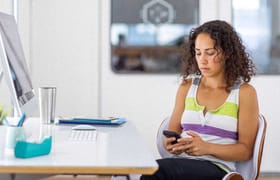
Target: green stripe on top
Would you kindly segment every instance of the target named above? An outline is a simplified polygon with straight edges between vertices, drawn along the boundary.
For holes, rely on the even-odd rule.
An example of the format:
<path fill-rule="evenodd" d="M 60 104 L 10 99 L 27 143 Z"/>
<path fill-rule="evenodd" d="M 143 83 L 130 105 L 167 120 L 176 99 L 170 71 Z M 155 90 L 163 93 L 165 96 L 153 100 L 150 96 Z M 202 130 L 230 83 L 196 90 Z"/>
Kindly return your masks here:
<path fill-rule="evenodd" d="M 224 104 L 217 109 L 213 110 L 209 110 L 210 113 L 214 115 L 222 115 L 229 116 L 235 118 L 237 118 L 238 112 L 238 105 L 235 103 L 229 102 L 225 102 Z M 204 110 L 204 106 L 202 106 L 196 103 L 196 99 L 193 97 L 187 97 L 185 101 L 185 110 L 196 111 L 202 111 Z"/>
<path fill-rule="evenodd" d="M 235 103 L 229 102 L 225 102 L 222 106 L 215 110 L 212 110 L 208 111 L 212 114 L 221 115 L 229 116 L 237 119 L 238 111 L 238 105 Z"/>
<path fill-rule="evenodd" d="M 202 111 L 204 110 L 204 106 L 200 106 L 200 105 L 196 103 L 196 99 L 193 97 L 187 97 L 185 101 L 185 110 L 198 111 Z"/>

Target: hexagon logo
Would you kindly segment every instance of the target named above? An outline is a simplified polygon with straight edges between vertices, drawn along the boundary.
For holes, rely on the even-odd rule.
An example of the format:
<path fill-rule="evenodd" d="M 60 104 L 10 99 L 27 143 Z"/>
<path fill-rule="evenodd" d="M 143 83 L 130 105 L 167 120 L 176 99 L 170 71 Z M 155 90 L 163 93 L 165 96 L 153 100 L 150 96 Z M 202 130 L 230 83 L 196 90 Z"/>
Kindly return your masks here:
<path fill-rule="evenodd" d="M 174 21 L 175 17 L 175 11 L 172 5 L 167 2 L 163 0 L 153 0 L 143 5 L 142 10 L 141 16 L 144 23 L 154 24 L 158 24 L 171 23 Z"/>

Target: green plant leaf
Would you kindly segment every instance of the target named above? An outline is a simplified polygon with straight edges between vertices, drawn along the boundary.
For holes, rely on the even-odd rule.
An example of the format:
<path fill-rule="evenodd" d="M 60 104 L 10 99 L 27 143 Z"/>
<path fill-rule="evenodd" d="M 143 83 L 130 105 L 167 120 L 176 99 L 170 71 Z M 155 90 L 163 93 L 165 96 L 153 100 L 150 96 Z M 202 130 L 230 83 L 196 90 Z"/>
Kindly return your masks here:
<path fill-rule="evenodd" d="M 3 110 L 3 106 L 1 104 L 0 106 L 0 117 L 1 117 Z"/>
<path fill-rule="evenodd" d="M 3 125 L 3 122 L 5 118 L 8 118 L 6 117 L 10 114 L 11 110 L 12 109 L 9 109 L 5 111 L 4 110 L 3 106 L 0 106 L 0 125 Z"/>

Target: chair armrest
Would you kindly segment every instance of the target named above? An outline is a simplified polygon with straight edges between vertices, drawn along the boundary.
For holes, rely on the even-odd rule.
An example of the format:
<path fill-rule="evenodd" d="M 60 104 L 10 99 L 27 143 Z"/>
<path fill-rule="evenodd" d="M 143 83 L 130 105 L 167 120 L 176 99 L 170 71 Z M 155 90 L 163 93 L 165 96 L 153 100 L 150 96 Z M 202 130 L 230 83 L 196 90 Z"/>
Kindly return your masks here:
<path fill-rule="evenodd" d="M 224 176 L 223 179 L 224 180 L 244 180 L 242 176 L 237 172 L 230 172 Z"/>

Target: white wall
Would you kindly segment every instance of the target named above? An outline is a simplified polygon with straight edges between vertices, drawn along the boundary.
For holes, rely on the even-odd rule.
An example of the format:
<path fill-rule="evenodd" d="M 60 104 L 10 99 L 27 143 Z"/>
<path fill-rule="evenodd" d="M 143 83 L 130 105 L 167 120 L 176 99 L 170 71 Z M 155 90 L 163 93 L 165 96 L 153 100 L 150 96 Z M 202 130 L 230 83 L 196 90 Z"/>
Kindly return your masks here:
<path fill-rule="evenodd" d="M 280 84 L 280 76 L 259 76 L 254 79 L 252 83 L 256 88 L 258 96 L 260 111 L 266 118 L 268 123 L 266 138 L 263 155 L 262 168 L 260 170 L 270 172 L 280 172 L 280 156 L 279 152 L 280 148 L 279 133 L 280 124 L 279 117 Z"/>
<path fill-rule="evenodd" d="M 11 14 L 12 12 L 12 1 L 10 0 L 0 0 L 0 11 L 2 12 Z"/>
<path fill-rule="evenodd" d="M 84 0 L 78 3 L 76 0 L 32 0 L 28 3 L 24 2 L 20 2 L 20 13 L 22 16 L 18 19 L 21 23 L 26 22 L 26 25 L 19 24 L 21 30 L 29 30 L 29 38 L 23 40 L 29 47 L 26 52 L 27 56 L 30 61 L 30 69 L 35 87 L 46 86 L 57 86 L 57 116 L 76 116 L 84 114 L 97 114 L 98 108 L 98 95 L 99 71 L 98 64 L 99 60 L 98 39 L 98 1 Z M 26 7 L 30 7 L 30 11 L 26 11 Z"/>
<path fill-rule="evenodd" d="M 73 116 L 81 114 L 89 115 L 122 116 L 133 122 L 156 157 L 158 156 L 155 144 L 155 139 L 157 128 L 163 118 L 171 113 L 179 80 L 179 75 L 138 75 L 114 74 L 110 68 L 110 49 L 109 38 L 110 16 L 110 0 L 95 1 L 89 0 L 78 1 L 74 0 L 25 0 L 20 3 L 20 29 L 30 66 L 35 87 L 50 85 L 58 87 L 57 108 L 57 115 L 64 116 Z M 280 76 L 261 76 L 254 78 L 253 83 L 257 89 L 261 111 L 266 117 L 268 121 L 267 138 L 263 158 L 262 171 L 280 172 L 280 153 L 280 143 L 277 139 L 278 135 L 277 131 L 280 124 L 278 117 L 278 108 L 280 96 Z M 231 12 L 229 8 L 230 1 L 206 0 L 201 0 L 200 22 L 215 18 L 221 18 L 231 21 Z"/>

